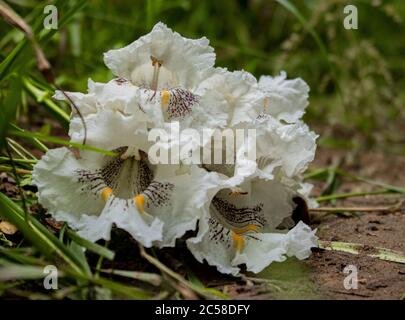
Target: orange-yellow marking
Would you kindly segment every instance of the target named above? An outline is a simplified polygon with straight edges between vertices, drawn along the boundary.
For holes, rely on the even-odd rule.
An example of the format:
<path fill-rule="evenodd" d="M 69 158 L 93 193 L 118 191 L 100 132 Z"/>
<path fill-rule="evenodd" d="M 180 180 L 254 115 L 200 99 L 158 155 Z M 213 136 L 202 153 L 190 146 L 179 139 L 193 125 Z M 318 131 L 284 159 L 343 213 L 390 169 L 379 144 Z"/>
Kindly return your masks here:
<path fill-rule="evenodd" d="M 102 197 L 104 201 L 107 201 L 110 195 L 112 194 L 113 190 L 111 188 L 107 187 L 103 189 L 101 195 L 102 193 Z"/>
<path fill-rule="evenodd" d="M 248 192 L 240 190 L 236 190 L 229 192 L 229 195 L 232 196 L 247 195 L 248 193 Z"/>
<path fill-rule="evenodd" d="M 244 239 L 243 235 L 241 235 L 233 231 L 231 233 L 234 246 L 237 251 L 240 252 L 243 250 L 244 246 Z"/>
<path fill-rule="evenodd" d="M 234 232 L 240 235 L 244 234 L 251 231 L 256 232 L 259 230 L 259 226 L 251 224 L 239 229 L 233 229 Z"/>
<path fill-rule="evenodd" d="M 167 90 L 163 90 L 161 93 L 161 107 L 163 108 L 167 106 L 169 102 L 170 96 L 170 92 Z"/>
<path fill-rule="evenodd" d="M 270 99 L 267 97 L 265 98 L 264 99 L 264 108 L 267 108 L 268 107 L 270 103 Z"/>
<path fill-rule="evenodd" d="M 134 197 L 134 201 L 136 205 L 136 206 L 140 213 L 144 213 L 145 201 L 145 196 L 140 194 Z"/>

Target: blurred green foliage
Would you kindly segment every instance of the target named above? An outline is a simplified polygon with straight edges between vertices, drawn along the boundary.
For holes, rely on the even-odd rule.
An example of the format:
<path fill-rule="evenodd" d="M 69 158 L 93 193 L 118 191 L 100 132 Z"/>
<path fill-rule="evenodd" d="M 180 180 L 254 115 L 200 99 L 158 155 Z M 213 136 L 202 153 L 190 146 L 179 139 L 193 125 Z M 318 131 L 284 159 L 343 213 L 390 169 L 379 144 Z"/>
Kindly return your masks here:
<path fill-rule="evenodd" d="M 285 69 L 290 77 L 302 77 L 311 87 L 311 104 L 306 117 L 313 127 L 327 128 L 324 137 L 331 136 L 344 141 L 337 142 L 328 138 L 324 143 L 338 147 L 350 145 L 344 140 L 355 136 L 368 145 L 378 143 L 394 143 L 403 145 L 404 122 L 405 80 L 405 42 L 401 38 L 405 33 L 405 0 L 327 0 L 233 0 L 221 1 L 181 0 L 103 0 L 83 1 L 53 1 L 11 0 L 7 3 L 25 19 L 41 35 L 41 22 L 45 16 L 42 11 L 45 5 L 56 2 L 61 20 L 74 5 L 79 7 L 70 21 L 58 29 L 49 41 L 42 44 L 45 53 L 50 61 L 57 76 L 57 84 L 68 90 L 85 91 L 88 77 L 98 81 L 108 81 L 112 76 L 102 62 L 102 54 L 109 49 L 124 46 L 149 31 L 156 22 L 162 21 L 175 30 L 187 37 L 208 37 L 217 52 L 217 65 L 231 69 L 245 69 L 258 77 L 263 74 L 274 75 Z M 0 58 L 4 60 L 24 38 L 23 33 L 0 21 Z M 348 4 L 353 4 L 358 8 L 359 20 L 359 30 L 346 30 L 343 26 L 343 8 Z M 31 51 L 31 56 L 24 55 L 19 73 L 32 74 L 35 69 L 35 58 Z M 14 90 L 1 78 L 1 99 L 7 98 L 7 90 Z"/>

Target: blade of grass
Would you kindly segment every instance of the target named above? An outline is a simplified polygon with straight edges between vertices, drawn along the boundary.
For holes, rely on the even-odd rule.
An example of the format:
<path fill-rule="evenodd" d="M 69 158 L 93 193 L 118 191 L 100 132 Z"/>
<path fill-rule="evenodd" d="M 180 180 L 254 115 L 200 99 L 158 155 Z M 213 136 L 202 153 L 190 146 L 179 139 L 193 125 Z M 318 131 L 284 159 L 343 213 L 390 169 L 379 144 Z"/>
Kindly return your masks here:
<path fill-rule="evenodd" d="M 9 259 L 22 264 L 35 265 L 44 266 L 48 264 L 49 263 L 46 263 L 42 260 L 27 254 L 19 252 L 18 249 L 13 248 L 11 249 L 3 248 L 5 247 L 0 246 L 0 253 Z"/>
<path fill-rule="evenodd" d="M 25 90 L 35 99 L 37 103 L 42 104 L 61 121 L 62 124 L 66 126 L 70 120 L 70 116 L 61 108 L 53 101 L 52 101 L 50 97 L 52 93 L 48 91 L 42 90 L 40 88 L 36 87 L 33 81 L 27 77 L 23 77 L 23 82 Z"/>
<path fill-rule="evenodd" d="M 152 297 L 152 294 L 139 288 L 126 285 L 110 280 L 98 277 L 92 277 L 81 274 L 83 273 L 78 273 L 67 271 L 66 273 L 72 277 L 84 281 L 90 281 L 91 283 L 105 287 L 125 297 L 129 297 L 133 299 L 147 299 Z"/>
<path fill-rule="evenodd" d="M 17 159 L 13 158 L 12 161 L 16 162 L 14 163 L 28 164 L 32 165 L 37 163 L 38 160 L 30 159 Z M 0 161 L 9 162 L 11 161 L 11 159 L 7 157 L 1 156 L 0 157 Z"/>
<path fill-rule="evenodd" d="M 347 198 L 364 196 L 371 195 L 377 195 L 393 193 L 392 191 L 385 189 L 381 189 L 379 190 L 367 192 L 354 192 L 337 194 L 333 194 L 324 196 L 320 196 L 315 199 L 318 202 L 322 202 L 331 200 L 342 199 Z"/>
<path fill-rule="evenodd" d="M 20 280 L 25 279 L 25 280 L 32 279 L 40 279 L 44 278 L 44 271 L 43 267 L 34 266 L 28 265 L 12 264 L 0 267 L 0 281 Z M 64 276 L 62 272 L 58 272 L 58 277 L 62 277 Z"/>
<path fill-rule="evenodd" d="M 41 142 L 38 139 L 34 138 L 26 137 L 33 145 L 43 152 L 47 152 L 48 150 L 48 148 Z M 20 128 L 14 124 L 11 124 L 10 127 L 19 132 L 27 132 L 21 128 Z"/>
<path fill-rule="evenodd" d="M 216 296 L 221 299 L 227 300 L 230 299 L 227 295 L 220 291 L 212 288 L 207 288 L 194 273 L 190 270 L 187 271 L 188 279 L 189 281 L 195 285 L 199 287 L 204 291 L 208 293 L 210 293 Z"/>
<path fill-rule="evenodd" d="M 24 175 L 27 174 L 31 174 L 31 172 L 33 171 L 24 169 L 16 168 L 15 171 L 15 173 Z M 13 168 L 8 166 L 0 165 L 0 171 L 13 172 L 14 172 L 14 170 Z"/>
<path fill-rule="evenodd" d="M 123 270 L 107 269 L 100 269 L 100 272 L 108 274 L 116 275 L 124 277 L 141 281 L 146 282 L 154 286 L 160 286 L 162 282 L 162 278 L 160 275 L 153 273 L 134 271 Z"/>
<path fill-rule="evenodd" d="M 18 152 L 23 154 L 22 158 L 27 159 L 28 159 L 28 157 L 33 160 L 36 160 L 36 157 L 29 151 L 20 144 L 12 139 L 11 138 L 7 138 L 7 140 L 9 144 L 10 148 L 12 146 L 14 149 L 20 151 Z M 14 157 L 12 160 L 14 161 Z"/>
<path fill-rule="evenodd" d="M 52 260 L 55 254 L 61 258 L 77 272 L 80 273 L 85 273 L 85 269 L 66 246 L 44 226 L 31 216 L 29 214 L 25 217 L 24 213 L 20 207 L 2 193 L 0 193 L 0 215 L 5 218 L 17 227 L 32 244 L 48 258 Z"/>
<path fill-rule="evenodd" d="M 321 207 L 309 209 L 311 213 L 312 212 L 378 212 L 376 211 L 383 212 L 394 212 L 399 210 L 405 200 L 404 200 L 392 205 L 388 206 L 366 207 Z"/>
<path fill-rule="evenodd" d="M 0 96 L 0 150 L 3 146 L 4 142 L 3 136 L 4 138 L 10 126 L 10 123 L 14 121 L 18 108 L 21 102 L 21 93 L 22 85 L 21 78 L 17 76 L 13 76 L 9 81 L 9 90 L 4 90 L 5 94 L 2 93 Z"/>
<path fill-rule="evenodd" d="M 218 297 L 213 294 L 212 293 L 202 289 L 198 286 L 190 282 L 185 279 L 179 274 L 175 272 L 166 266 L 157 259 L 148 254 L 142 246 L 139 246 L 141 255 L 142 256 L 150 263 L 166 274 L 180 283 L 186 287 L 194 291 L 200 295 L 201 296 L 208 299 L 218 299 Z"/>
<path fill-rule="evenodd" d="M 101 149 L 87 145 L 83 145 L 79 143 L 76 143 L 72 142 L 62 139 L 46 135 L 40 134 L 41 133 L 27 132 L 25 131 L 23 132 L 15 130 L 10 130 L 9 134 L 15 136 L 32 139 L 32 138 L 36 138 L 41 141 L 45 141 L 70 147 L 72 147 L 84 150 L 92 151 L 100 153 L 111 156 L 115 156 L 118 154 L 114 152 Z"/>
<path fill-rule="evenodd" d="M 81 237 L 76 233 L 70 229 L 66 229 L 66 232 L 69 238 L 71 239 L 79 245 L 109 260 L 113 260 L 115 255 L 116 254 L 112 251 L 106 248 L 95 243 L 89 241 Z"/>

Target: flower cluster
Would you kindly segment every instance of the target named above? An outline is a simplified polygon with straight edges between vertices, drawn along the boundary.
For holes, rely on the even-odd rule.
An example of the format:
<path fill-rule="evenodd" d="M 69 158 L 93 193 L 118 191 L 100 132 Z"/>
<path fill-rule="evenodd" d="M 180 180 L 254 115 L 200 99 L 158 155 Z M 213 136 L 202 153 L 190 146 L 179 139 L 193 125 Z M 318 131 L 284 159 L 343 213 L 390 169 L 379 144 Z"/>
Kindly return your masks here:
<path fill-rule="evenodd" d="M 123 48 L 105 52 L 104 61 L 116 77 L 107 83 L 96 83 L 89 80 L 87 93 L 56 93 L 54 98 L 74 103 L 80 112 L 72 112 L 69 133 L 72 142 L 83 143 L 110 151 L 115 155 L 110 155 L 82 150 L 77 154 L 66 148 L 50 149 L 34 168 L 33 177 L 39 191 L 39 201 L 58 221 L 65 221 L 83 237 L 92 241 L 110 238 L 111 228 L 115 226 L 126 231 L 143 246 L 171 247 L 189 231 L 186 241 L 188 247 L 197 260 L 215 266 L 221 273 L 238 274 L 243 266 L 246 271 L 259 272 L 273 261 L 283 261 L 289 255 L 302 259 L 309 256 L 311 247 L 317 246 L 315 233 L 302 221 L 304 216 L 299 214 L 309 201 L 310 185 L 302 182 L 302 174 L 314 157 L 317 136 L 300 120 L 308 103 L 308 85 L 301 79 L 287 80 L 285 72 L 275 77 L 263 76 L 258 81 L 250 73 L 243 71 L 232 72 L 214 66 L 216 54 L 206 38 L 194 40 L 184 38 L 159 22 L 151 32 Z M 214 131 L 254 129 L 255 135 L 255 158 L 245 156 L 252 143 L 246 143 L 230 149 L 210 142 L 215 139 L 214 135 L 193 145 L 193 152 L 208 148 L 231 157 L 234 162 L 174 163 L 163 164 L 151 161 L 148 153 L 152 143 L 147 135 L 154 129 L 164 129 L 173 122 L 178 123 L 180 130 L 194 129 L 198 131 L 208 128 Z M 189 140 L 166 144 L 167 149 L 191 142 Z"/>

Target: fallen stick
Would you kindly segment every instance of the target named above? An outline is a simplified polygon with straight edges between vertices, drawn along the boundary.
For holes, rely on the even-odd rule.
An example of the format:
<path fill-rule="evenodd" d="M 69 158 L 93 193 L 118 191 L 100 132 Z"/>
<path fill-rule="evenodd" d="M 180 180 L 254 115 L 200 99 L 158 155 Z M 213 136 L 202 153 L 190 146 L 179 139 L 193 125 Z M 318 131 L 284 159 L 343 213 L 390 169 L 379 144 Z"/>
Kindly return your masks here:
<path fill-rule="evenodd" d="M 357 255 L 360 254 L 364 254 L 369 257 L 376 258 L 387 261 L 405 264 L 405 255 L 401 252 L 383 248 L 377 247 L 373 247 L 361 244 L 344 242 L 332 241 L 318 240 L 318 248 L 326 250 L 343 252 Z"/>
<path fill-rule="evenodd" d="M 308 210 L 311 212 L 388 212 L 393 212 L 399 210 L 402 206 L 405 200 L 402 200 L 396 204 L 388 206 L 372 207 L 326 207 L 312 208 Z"/>

